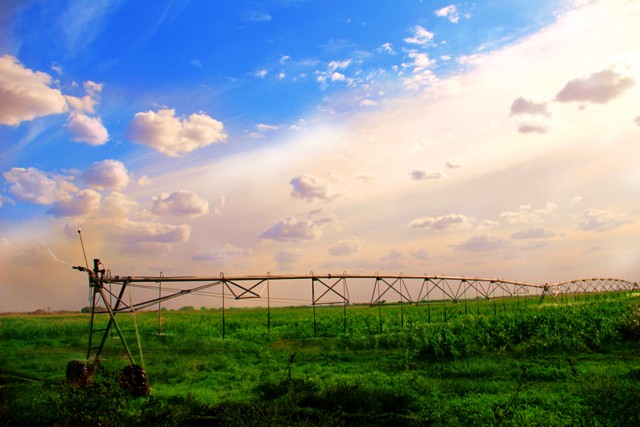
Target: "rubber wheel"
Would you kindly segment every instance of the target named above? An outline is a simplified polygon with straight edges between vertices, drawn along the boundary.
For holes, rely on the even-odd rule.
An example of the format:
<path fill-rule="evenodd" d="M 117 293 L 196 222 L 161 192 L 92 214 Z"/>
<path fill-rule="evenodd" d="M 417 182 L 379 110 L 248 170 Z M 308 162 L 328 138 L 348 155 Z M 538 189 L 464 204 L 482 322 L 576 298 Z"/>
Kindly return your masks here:
<path fill-rule="evenodd" d="M 138 365 L 127 365 L 122 371 L 120 377 L 120 385 L 125 389 L 130 390 L 133 395 L 137 397 L 148 395 L 150 391 L 147 380 L 146 372 Z"/>
<path fill-rule="evenodd" d="M 79 360 L 72 360 L 67 364 L 66 369 L 66 382 L 74 388 L 82 387 L 86 386 L 89 382 L 89 371 L 86 365 L 83 361 Z"/>

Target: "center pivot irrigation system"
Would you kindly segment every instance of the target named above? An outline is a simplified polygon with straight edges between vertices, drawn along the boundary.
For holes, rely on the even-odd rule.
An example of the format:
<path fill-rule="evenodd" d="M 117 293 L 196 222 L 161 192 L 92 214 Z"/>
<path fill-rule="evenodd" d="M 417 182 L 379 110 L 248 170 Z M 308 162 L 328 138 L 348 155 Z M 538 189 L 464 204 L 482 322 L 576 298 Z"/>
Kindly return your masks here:
<path fill-rule="evenodd" d="M 86 361 L 74 360 L 67 365 L 67 381 L 74 387 L 86 385 L 90 381 L 100 362 L 100 356 L 108 337 L 115 331 L 129 359 L 129 365 L 123 369 L 120 379 L 121 386 L 129 389 L 136 395 L 145 395 L 149 393 L 140 341 L 134 315 L 133 320 L 139 359 L 137 363 L 116 319 L 118 313 L 131 313 L 157 305 L 159 311 L 162 302 L 191 294 L 202 295 L 204 290 L 218 286 L 221 291 L 223 334 L 224 339 L 224 313 L 227 290 L 234 300 L 262 298 L 266 288 L 268 326 L 270 331 L 270 310 L 271 306 L 270 283 L 274 281 L 311 282 L 311 305 L 313 309 L 314 337 L 317 333 L 316 316 L 316 306 L 343 304 L 345 312 L 344 328 L 346 333 L 346 307 L 351 302 L 347 281 L 373 282 L 369 306 L 381 306 L 387 297 L 401 304 L 428 304 L 432 301 L 464 302 L 481 299 L 490 300 L 507 297 L 538 297 L 541 304 L 547 296 L 560 305 L 562 296 L 567 294 L 617 292 L 632 292 L 640 290 L 638 282 L 608 278 L 582 279 L 543 285 L 495 279 L 421 275 L 417 276 L 391 275 L 371 275 L 335 274 L 317 275 L 312 272 L 308 275 L 263 275 L 226 277 L 221 273 L 219 277 L 185 276 L 112 276 L 99 259 L 93 259 L 93 268 L 89 269 L 85 254 L 85 267 L 73 266 L 77 270 L 88 273 L 90 294 L 90 322 Z M 129 304 L 124 300 L 125 290 L 129 287 L 140 287 L 157 291 L 158 297 L 135 303 L 129 298 Z M 199 283 L 196 287 L 164 289 L 170 293 L 162 295 L 162 283 Z M 106 327 L 98 327 L 95 321 L 96 315 L 109 315 Z"/>

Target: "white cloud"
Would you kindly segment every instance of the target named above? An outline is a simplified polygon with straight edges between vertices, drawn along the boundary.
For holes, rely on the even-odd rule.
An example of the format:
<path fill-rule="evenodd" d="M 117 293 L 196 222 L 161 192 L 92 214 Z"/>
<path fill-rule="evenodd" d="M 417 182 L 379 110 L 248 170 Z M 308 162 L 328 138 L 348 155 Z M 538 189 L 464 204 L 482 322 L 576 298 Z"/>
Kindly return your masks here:
<path fill-rule="evenodd" d="M 589 209 L 583 212 L 584 220 L 579 224 L 579 228 L 584 231 L 597 231 L 599 232 L 610 231 L 630 222 L 626 219 L 626 215 L 612 212 L 605 210 L 593 209 Z"/>
<path fill-rule="evenodd" d="M 541 134 L 545 134 L 549 132 L 549 130 L 548 126 L 541 125 L 539 124 L 523 123 L 518 125 L 518 132 L 520 133 L 527 134 L 536 133 Z"/>
<path fill-rule="evenodd" d="M 639 126 L 640 126 L 640 115 L 638 116 L 636 116 L 634 120 L 634 123 Z"/>
<path fill-rule="evenodd" d="M 274 258 L 280 265 L 286 265 L 294 263 L 299 261 L 302 257 L 302 253 L 300 249 L 294 248 L 288 248 L 290 249 L 285 249 L 278 252 Z"/>
<path fill-rule="evenodd" d="M 330 201 L 344 194 L 343 192 L 334 188 L 332 184 L 313 175 L 305 174 L 293 178 L 290 182 L 293 188 L 291 192 L 292 197 L 301 199 L 310 202 L 316 200 Z"/>
<path fill-rule="evenodd" d="M 75 113 L 82 114 L 87 113 L 91 114 L 95 113 L 95 107 L 99 100 L 99 95 L 103 88 L 103 84 L 99 84 L 92 81 L 88 81 L 84 83 L 86 95 L 81 98 L 69 95 L 64 95 L 65 99 L 71 108 Z"/>
<path fill-rule="evenodd" d="M 106 189 L 119 190 L 124 189 L 129 183 L 131 178 L 124 164 L 119 161 L 111 159 L 107 159 L 102 161 L 94 163 L 91 168 L 85 171 L 81 177 L 90 187 L 100 190 Z"/>
<path fill-rule="evenodd" d="M 555 235 L 552 231 L 548 231 L 541 227 L 532 227 L 512 234 L 511 239 L 540 239 L 553 237 Z"/>
<path fill-rule="evenodd" d="M 379 102 L 368 98 L 362 100 L 359 105 L 363 107 L 374 107 L 380 104 L 379 103 Z"/>
<path fill-rule="evenodd" d="M 490 251 L 498 249 L 505 246 L 505 242 L 502 240 L 493 236 L 483 235 L 479 236 L 475 236 L 463 242 L 456 244 L 449 245 L 456 250 L 462 251 L 479 252 Z"/>
<path fill-rule="evenodd" d="M 406 88 L 410 90 L 417 90 L 432 85 L 438 81 L 438 79 L 430 68 L 435 64 L 435 60 L 432 60 L 427 53 L 422 52 L 410 51 L 407 57 L 412 61 L 408 62 L 402 63 L 402 68 L 407 68 L 412 70 L 411 76 L 404 79 L 403 82 Z"/>
<path fill-rule="evenodd" d="M 154 199 L 153 205 L 151 211 L 157 215 L 182 216 L 197 216 L 205 214 L 209 212 L 209 205 L 207 201 L 191 191 L 185 190 L 180 190 L 169 194 L 164 193 Z"/>
<path fill-rule="evenodd" d="M 477 230 L 486 230 L 498 228 L 501 224 L 499 221 L 489 220 L 484 220 L 477 226 Z"/>
<path fill-rule="evenodd" d="M 424 261 L 429 260 L 430 256 L 428 251 L 424 249 L 419 249 L 417 250 L 413 250 L 410 252 L 412 257 L 413 257 L 419 260 Z"/>
<path fill-rule="evenodd" d="M 546 102 L 537 102 L 520 97 L 513 101 L 510 110 L 510 114 L 513 115 L 525 114 L 532 115 L 540 115 L 548 117 L 550 116 L 550 114 L 547 107 L 548 107 Z"/>
<path fill-rule="evenodd" d="M 344 81 L 346 80 L 346 76 L 344 74 L 337 72 L 333 72 L 331 75 L 331 81 Z"/>
<path fill-rule="evenodd" d="M 156 112 L 150 111 L 136 113 L 129 126 L 129 137 L 133 142 L 149 146 L 168 156 L 174 157 L 191 152 L 199 148 L 205 147 L 211 144 L 225 141 L 227 136 L 223 128 L 223 124 L 203 113 L 195 113 L 190 115 L 188 119 L 181 119 L 175 116 L 175 109 L 162 109 Z"/>
<path fill-rule="evenodd" d="M 112 233 L 120 240 L 132 243 L 161 243 L 168 244 L 183 243 L 189 240 L 191 229 L 190 225 L 173 225 L 165 224 L 155 221 L 132 221 L 128 219 L 121 219 L 113 224 Z"/>
<path fill-rule="evenodd" d="M 24 67 L 16 58 L 9 55 L 2 55 L 0 59 L 0 113 L 0 124 L 15 126 L 22 122 L 46 115 L 63 113 L 67 111 L 67 104 L 61 92 L 57 89 L 51 88 L 51 76 L 45 73 L 32 70 Z"/>
<path fill-rule="evenodd" d="M 417 228 L 437 230 L 441 231 L 445 230 L 452 231 L 457 231 L 471 228 L 472 219 L 464 215 L 458 214 L 449 214 L 444 216 L 434 217 L 426 217 L 414 219 L 409 224 L 411 228 Z"/>
<path fill-rule="evenodd" d="M 371 181 L 374 177 L 374 175 L 370 173 L 364 172 L 363 172 L 356 175 L 355 179 L 363 183 L 367 183 Z"/>
<path fill-rule="evenodd" d="M 322 228 L 333 221 L 334 217 L 319 210 L 315 210 L 306 215 L 295 217 L 289 217 L 270 228 L 266 229 L 260 236 L 261 238 L 279 241 L 291 241 L 316 240 L 322 236 Z"/>
<path fill-rule="evenodd" d="M 511 224 L 523 224 L 539 222 L 543 220 L 557 210 L 557 205 L 547 202 L 544 208 L 534 210 L 531 204 L 521 205 L 517 211 L 505 211 L 500 214 L 500 218 Z"/>
<path fill-rule="evenodd" d="M 95 146 L 105 144 L 109 138 L 108 132 L 98 117 L 92 117 L 82 114 L 71 114 L 66 125 L 67 129 L 73 134 L 72 140 L 78 142 L 84 142 Z"/>
<path fill-rule="evenodd" d="M 191 258 L 196 261 L 219 261 L 231 258 L 238 256 L 246 255 L 250 255 L 253 251 L 241 248 L 240 248 L 227 243 L 223 247 L 210 251 L 199 251 Z"/>
<path fill-rule="evenodd" d="M 279 129 L 279 126 L 275 125 L 272 125 L 264 124 L 261 123 L 256 125 L 256 130 L 260 132 L 271 132 L 275 131 Z"/>
<path fill-rule="evenodd" d="M 381 52 L 393 55 L 394 53 L 395 55 L 395 51 L 393 48 L 392 44 L 388 42 L 387 42 L 383 44 L 376 49 L 379 52 Z"/>
<path fill-rule="evenodd" d="M 336 256 L 343 256 L 352 254 L 358 252 L 364 245 L 363 240 L 356 236 L 353 236 L 339 242 L 335 245 L 329 248 L 329 254 Z"/>
<path fill-rule="evenodd" d="M 441 178 L 442 177 L 441 173 L 436 172 L 434 173 L 428 173 L 424 170 L 413 170 L 410 174 L 413 180 L 421 181 L 422 180 L 437 180 Z"/>
<path fill-rule="evenodd" d="M 83 216 L 91 214 L 97 211 L 100 205 L 101 195 L 94 190 L 86 189 L 74 194 L 71 198 L 56 202 L 47 212 L 57 217 L 66 217 Z"/>
<path fill-rule="evenodd" d="M 247 22 L 269 22 L 272 20 L 272 16 L 268 12 L 258 11 L 248 11 L 241 14 L 242 19 Z"/>
<path fill-rule="evenodd" d="M 66 200 L 70 198 L 70 194 L 78 191 L 77 187 L 72 183 L 73 177 L 43 172 L 35 168 L 19 168 L 15 167 L 3 174 L 5 180 L 11 184 L 9 190 L 18 200 L 43 205 L 49 205 L 61 200 Z"/>
<path fill-rule="evenodd" d="M 435 11 L 435 15 L 439 17 L 443 17 L 447 19 L 452 23 L 458 23 L 460 18 L 459 13 L 455 5 L 449 5 Z"/>
<path fill-rule="evenodd" d="M 445 162 L 446 167 L 450 169 L 456 169 L 461 167 L 461 165 L 457 163 L 446 161 L 448 162 Z"/>
<path fill-rule="evenodd" d="M 411 44 L 423 45 L 427 45 L 431 43 L 434 37 L 434 34 L 423 27 L 419 25 L 417 25 L 411 29 L 413 36 L 404 39 L 405 42 Z"/>
<path fill-rule="evenodd" d="M 117 191 L 113 191 L 104 197 L 102 204 L 102 210 L 107 216 L 111 218 L 133 216 L 142 216 L 144 213 L 139 212 L 139 204 L 134 200 L 128 196 Z"/>
<path fill-rule="evenodd" d="M 556 96 L 556 100 L 560 102 L 590 102 L 603 104 L 621 95 L 635 85 L 636 79 L 635 73 L 630 65 L 622 62 L 603 70 L 593 73 L 588 76 L 575 79 L 568 82 L 564 87 Z"/>
<path fill-rule="evenodd" d="M 328 66 L 328 70 L 330 74 L 340 69 L 345 69 L 351 65 L 353 61 L 352 59 L 348 59 L 346 60 L 340 61 L 334 60 L 329 62 Z"/>

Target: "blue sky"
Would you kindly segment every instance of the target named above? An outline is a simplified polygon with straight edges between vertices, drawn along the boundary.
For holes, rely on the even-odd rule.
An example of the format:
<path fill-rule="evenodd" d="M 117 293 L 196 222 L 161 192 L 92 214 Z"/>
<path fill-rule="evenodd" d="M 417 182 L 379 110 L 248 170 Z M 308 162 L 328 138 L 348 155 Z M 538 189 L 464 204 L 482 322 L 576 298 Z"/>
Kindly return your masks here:
<path fill-rule="evenodd" d="M 638 280 L 640 253 L 637 247 L 640 179 L 635 164 L 640 123 L 638 100 L 639 6 L 633 1 L 440 2 L 422 1 L 168 1 L 6 1 L 0 8 L 0 275 L 1 309 L 74 308 L 83 303 L 77 296 L 77 276 L 67 265 L 82 263 L 76 231 L 81 226 L 92 257 L 99 257 L 117 274 L 204 274 L 222 271 L 237 274 L 322 271 L 430 273 L 498 277 L 537 283 L 601 275 Z M 59 290 L 53 299 L 32 297 L 34 282 L 42 271 L 56 279 L 49 285 Z"/>

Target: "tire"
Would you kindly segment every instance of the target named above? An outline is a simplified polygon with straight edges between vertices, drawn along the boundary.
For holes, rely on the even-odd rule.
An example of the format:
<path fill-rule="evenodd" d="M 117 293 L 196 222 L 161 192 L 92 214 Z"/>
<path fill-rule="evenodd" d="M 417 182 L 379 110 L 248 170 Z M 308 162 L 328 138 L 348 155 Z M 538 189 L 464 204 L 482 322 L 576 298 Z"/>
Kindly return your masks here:
<path fill-rule="evenodd" d="M 70 386 L 74 388 L 85 387 L 89 382 L 90 377 L 88 368 L 84 362 L 80 360 L 72 360 L 67 364 L 66 369 L 66 381 Z"/>
<path fill-rule="evenodd" d="M 148 395 L 150 391 L 147 380 L 146 372 L 138 365 L 128 365 L 122 370 L 119 383 L 125 389 L 130 391 L 134 396 L 139 397 Z"/>

